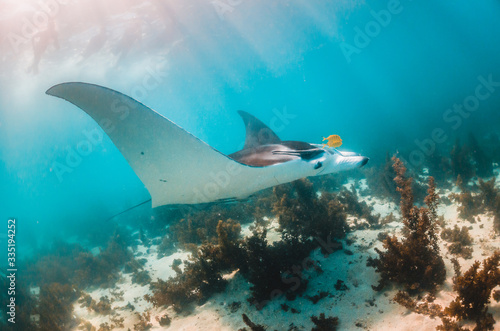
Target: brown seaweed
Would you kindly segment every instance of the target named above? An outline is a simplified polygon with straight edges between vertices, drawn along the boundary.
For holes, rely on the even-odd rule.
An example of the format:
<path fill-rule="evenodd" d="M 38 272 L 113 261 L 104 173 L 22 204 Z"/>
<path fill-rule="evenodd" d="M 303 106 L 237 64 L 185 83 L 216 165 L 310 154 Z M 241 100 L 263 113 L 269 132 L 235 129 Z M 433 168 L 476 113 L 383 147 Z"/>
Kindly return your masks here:
<path fill-rule="evenodd" d="M 384 240 L 385 251 L 375 249 L 379 255 L 378 259 L 369 258 L 368 265 L 373 267 L 382 275 L 378 286 L 373 288 L 380 291 L 388 282 L 394 282 L 402 285 L 411 293 L 416 293 L 426 290 L 435 291 L 436 286 L 444 282 L 446 273 L 443 260 L 439 253 L 436 231 L 438 197 L 433 178 L 429 178 L 428 196 L 424 199 L 427 207 L 419 207 L 414 206 L 412 186 L 412 179 L 405 176 L 406 168 L 399 158 L 393 157 L 397 188 L 401 195 L 400 207 L 404 225 L 403 234 L 404 238 L 400 240 L 395 236 L 390 236 Z"/>
<path fill-rule="evenodd" d="M 493 255 L 482 262 L 483 268 L 480 269 L 481 263 L 477 260 L 465 273 L 461 274 L 460 270 L 456 270 L 456 274 L 453 280 L 454 281 L 453 288 L 458 295 L 454 301 L 444 310 L 450 317 L 454 317 L 460 320 L 471 320 L 476 321 L 478 330 L 493 330 L 494 321 L 492 317 L 488 312 L 488 306 L 492 291 L 496 286 L 500 285 L 500 251 L 496 251 Z"/>
<path fill-rule="evenodd" d="M 452 254 L 458 255 L 466 259 L 472 258 L 472 247 L 466 247 L 472 245 L 473 240 L 469 233 L 468 228 L 464 226 L 460 229 L 456 224 L 453 229 L 444 228 L 441 233 L 441 238 L 446 241 L 450 243 L 448 246 L 448 251 Z"/>
<path fill-rule="evenodd" d="M 346 213 L 356 216 L 359 218 L 365 219 L 372 228 L 379 228 L 380 214 L 373 214 L 373 207 L 368 206 L 368 204 L 364 201 L 360 202 L 354 185 L 351 185 L 351 190 L 342 190 L 338 196 L 338 200 L 344 205 L 344 209 Z"/>
<path fill-rule="evenodd" d="M 330 317 L 326 318 L 324 313 L 322 313 L 318 316 L 320 317 L 314 316 L 311 317 L 311 320 L 315 326 L 310 330 L 313 331 L 333 331 L 337 330 L 337 327 L 339 323 L 339 318 L 337 317 Z"/>
<path fill-rule="evenodd" d="M 249 327 L 251 331 L 265 331 L 266 329 L 264 326 L 253 323 L 250 319 L 246 314 L 242 314 L 242 318 L 245 324 Z"/>

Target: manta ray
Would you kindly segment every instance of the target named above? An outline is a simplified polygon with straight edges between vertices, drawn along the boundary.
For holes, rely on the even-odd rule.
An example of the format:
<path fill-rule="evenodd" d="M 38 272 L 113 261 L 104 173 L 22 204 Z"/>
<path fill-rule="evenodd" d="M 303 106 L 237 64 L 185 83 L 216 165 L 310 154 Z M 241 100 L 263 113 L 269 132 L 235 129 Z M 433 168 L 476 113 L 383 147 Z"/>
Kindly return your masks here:
<path fill-rule="evenodd" d="M 150 193 L 152 208 L 166 205 L 195 204 L 241 200 L 260 190 L 306 177 L 323 175 L 365 166 L 369 158 L 350 152 L 341 152 L 334 148 L 298 141 L 283 141 L 265 124 L 247 112 L 239 111 L 246 128 L 246 136 L 243 149 L 229 155 L 225 155 L 177 125 L 157 112 L 130 97 L 109 88 L 81 82 L 69 82 L 53 86 L 45 93 L 66 100 L 80 108 L 95 120 L 113 142 Z"/>

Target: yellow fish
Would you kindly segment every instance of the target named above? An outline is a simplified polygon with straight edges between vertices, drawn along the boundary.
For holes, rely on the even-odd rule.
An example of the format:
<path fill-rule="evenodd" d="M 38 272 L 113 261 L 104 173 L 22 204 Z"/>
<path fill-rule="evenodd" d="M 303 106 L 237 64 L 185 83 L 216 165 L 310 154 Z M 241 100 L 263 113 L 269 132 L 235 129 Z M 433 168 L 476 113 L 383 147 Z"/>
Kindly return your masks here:
<path fill-rule="evenodd" d="M 336 148 L 341 146 L 342 144 L 342 140 L 339 135 L 331 135 L 326 138 L 323 137 L 323 141 L 327 140 L 327 143 L 322 146 L 325 147 L 327 146 Z"/>

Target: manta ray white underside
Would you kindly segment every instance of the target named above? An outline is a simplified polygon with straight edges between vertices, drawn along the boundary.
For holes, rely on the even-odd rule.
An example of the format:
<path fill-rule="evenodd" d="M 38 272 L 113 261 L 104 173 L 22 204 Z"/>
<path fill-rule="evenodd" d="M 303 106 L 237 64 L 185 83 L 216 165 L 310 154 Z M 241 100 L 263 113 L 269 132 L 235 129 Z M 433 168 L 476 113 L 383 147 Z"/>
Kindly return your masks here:
<path fill-rule="evenodd" d="M 67 100 L 82 109 L 96 121 L 117 147 L 148 190 L 152 199 L 152 207 L 174 204 L 196 204 L 231 199 L 242 199 L 259 190 L 308 176 L 314 176 L 324 171 L 321 162 L 294 156 L 288 161 L 267 166 L 253 166 L 241 163 L 221 153 L 158 113 L 135 100 L 114 90 L 91 84 L 75 82 L 60 84 L 52 87 L 45 93 Z"/>

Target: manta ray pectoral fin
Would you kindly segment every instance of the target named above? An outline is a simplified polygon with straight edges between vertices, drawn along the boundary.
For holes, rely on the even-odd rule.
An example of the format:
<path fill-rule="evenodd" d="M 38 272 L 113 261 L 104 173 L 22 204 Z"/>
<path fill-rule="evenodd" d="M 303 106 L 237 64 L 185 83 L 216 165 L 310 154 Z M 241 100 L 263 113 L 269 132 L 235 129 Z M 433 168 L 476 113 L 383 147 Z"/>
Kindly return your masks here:
<path fill-rule="evenodd" d="M 97 122 L 113 142 L 149 191 L 152 199 L 152 207 L 174 204 L 189 204 L 204 203 L 244 195 L 248 178 L 259 176 L 258 169 L 252 169 L 227 157 L 158 113 L 135 100 L 114 90 L 95 85 L 77 82 L 60 84 L 52 87 L 45 93 L 67 100 L 82 109 Z"/>

